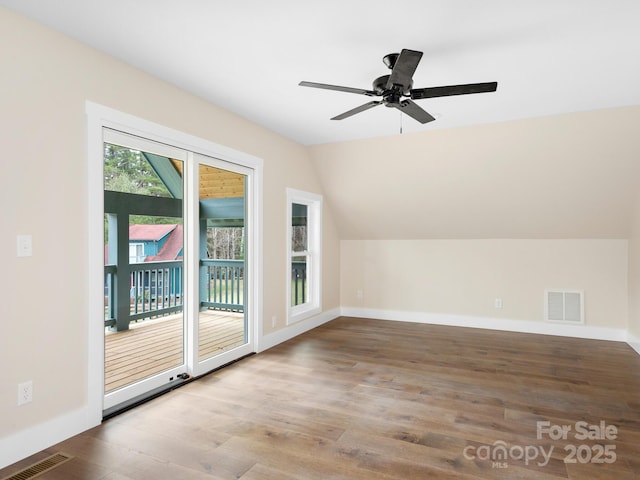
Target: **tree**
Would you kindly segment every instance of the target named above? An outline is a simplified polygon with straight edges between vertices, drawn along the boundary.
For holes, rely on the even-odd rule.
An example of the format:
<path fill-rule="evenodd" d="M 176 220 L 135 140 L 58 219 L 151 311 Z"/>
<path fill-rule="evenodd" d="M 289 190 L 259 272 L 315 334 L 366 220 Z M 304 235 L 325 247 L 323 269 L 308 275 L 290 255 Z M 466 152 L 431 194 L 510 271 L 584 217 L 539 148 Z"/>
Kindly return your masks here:
<path fill-rule="evenodd" d="M 105 190 L 115 191 L 162 197 L 172 197 L 162 181 L 155 172 L 143 154 L 139 151 L 124 147 L 104 143 L 104 170 Z"/>
<path fill-rule="evenodd" d="M 207 250 L 209 258 L 214 259 L 244 259 L 244 227 L 212 227 L 207 229 Z"/>
<path fill-rule="evenodd" d="M 155 172 L 143 154 L 139 151 L 124 147 L 105 143 L 104 148 L 104 190 L 158 197 L 173 197 Z M 173 218 L 135 215 L 131 217 L 131 224 L 166 224 L 181 223 L 181 219 Z"/>

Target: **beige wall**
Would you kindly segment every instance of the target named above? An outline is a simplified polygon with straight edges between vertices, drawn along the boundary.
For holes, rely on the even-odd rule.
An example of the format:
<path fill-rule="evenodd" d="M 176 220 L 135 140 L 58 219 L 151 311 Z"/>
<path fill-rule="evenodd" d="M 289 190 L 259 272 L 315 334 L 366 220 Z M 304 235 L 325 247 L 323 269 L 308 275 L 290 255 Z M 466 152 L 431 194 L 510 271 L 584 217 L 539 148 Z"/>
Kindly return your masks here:
<path fill-rule="evenodd" d="M 640 106 L 570 114 L 461 128 L 437 130 L 365 140 L 310 146 L 313 161 L 328 198 L 341 208 L 335 212 L 341 239 L 507 238 L 627 238 L 632 205 L 640 184 L 640 137 L 637 133 L 640 116 Z"/>
<path fill-rule="evenodd" d="M 628 291 L 629 309 L 629 332 L 635 337 L 635 341 L 640 338 L 640 202 L 638 200 L 632 221 L 632 228 L 629 243 L 629 260 L 628 283 L 629 287 Z"/>
<path fill-rule="evenodd" d="M 585 298 L 585 322 L 587 326 L 627 329 L 627 240 L 342 240 L 341 245 L 341 303 L 344 307 L 449 314 L 512 320 L 542 321 L 544 317 L 544 289 L 584 290 Z M 493 302 L 497 297 L 503 300 L 503 309 L 496 309 Z M 362 290 L 363 298 L 358 301 L 357 290 Z"/>
<path fill-rule="evenodd" d="M 3 286 L 0 292 L 3 324 L 0 345 L 0 438 L 83 407 L 87 401 L 87 321 L 101 321 L 87 318 L 87 176 L 85 102 L 89 100 L 264 159 L 264 266 L 263 319 L 265 332 L 272 331 L 271 318 L 277 316 L 277 329 L 284 328 L 286 307 L 285 280 L 286 186 L 322 194 L 305 148 L 122 63 L 0 8 L 0 99 L 0 119 L 3 160 L 1 197 L 3 233 L 0 240 Z M 329 205 L 325 208 L 323 308 L 327 310 L 339 307 L 339 242 Z M 16 407 L 17 383 L 28 380 L 34 381 L 34 402 L 27 406 Z M 16 258 L 16 234 L 33 234 L 33 257 Z"/>
<path fill-rule="evenodd" d="M 341 306 L 349 308 L 415 312 L 537 322 L 543 319 L 544 289 L 584 289 L 586 326 L 626 330 L 631 312 L 634 331 L 640 331 L 640 214 L 632 221 L 640 184 L 640 137 L 636 132 L 640 119 L 640 105 L 498 123 L 312 146 L 309 150 L 329 201 L 336 207 L 336 220 L 341 240 Z M 494 298 L 503 298 L 504 308 L 494 309 Z M 363 290 L 364 298 L 358 301 L 357 290 Z M 636 235 L 628 241 L 635 225 Z"/>

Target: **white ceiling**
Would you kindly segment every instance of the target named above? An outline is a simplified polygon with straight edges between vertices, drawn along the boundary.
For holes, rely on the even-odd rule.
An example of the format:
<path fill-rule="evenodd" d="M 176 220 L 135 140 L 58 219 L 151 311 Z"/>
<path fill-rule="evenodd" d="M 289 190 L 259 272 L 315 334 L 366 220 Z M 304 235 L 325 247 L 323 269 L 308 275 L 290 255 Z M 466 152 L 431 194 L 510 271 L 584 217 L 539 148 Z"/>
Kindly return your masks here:
<path fill-rule="evenodd" d="M 307 145 L 398 134 L 401 128 L 409 132 L 640 104 L 640 2 L 636 0 L 417 0 L 325 0 L 311 3 L 298 0 L 184 0 L 180 1 L 154 0 L 0 0 L 0 4 L 34 19 L 300 143 Z M 388 72 L 381 58 L 404 47 L 425 52 L 413 79 L 415 87 L 498 81 L 498 92 L 416 101 L 438 119 L 424 126 L 392 109 L 378 107 L 339 122 L 329 118 L 369 101 L 369 97 L 297 86 L 303 80 L 369 89 L 373 79 Z"/>

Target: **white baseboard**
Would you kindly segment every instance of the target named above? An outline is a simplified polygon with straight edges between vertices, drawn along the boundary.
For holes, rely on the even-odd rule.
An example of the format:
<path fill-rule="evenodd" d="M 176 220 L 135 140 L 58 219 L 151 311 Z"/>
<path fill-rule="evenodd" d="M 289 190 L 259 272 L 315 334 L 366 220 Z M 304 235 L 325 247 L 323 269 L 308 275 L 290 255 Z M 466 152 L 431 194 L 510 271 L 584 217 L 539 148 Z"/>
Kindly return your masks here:
<path fill-rule="evenodd" d="M 322 313 L 309 319 L 304 320 L 272 333 L 265 335 L 258 341 L 257 352 L 261 352 L 266 350 L 297 336 L 341 316 L 341 309 L 337 308 Z"/>
<path fill-rule="evenodd" d="M 84 408 L 63 415 L 4 437 L 0 439 L 0 469 L 17 462 L 27 457 L 85 431 L 97 425 L 92 423 L 88 414 L 88 409 Z"/>
<path fill-rule="evenodd" d="M 628 343 L 639 355 L 640 353 L 640 338 L 639 338 L 630 332 L 628 332 L 627 344 Z"/>
<path fill-rule="evenodd" d="M 460 315 L 404 311 L 354 308 L 350 307 L 344 307 L 340 310 L 343 316 L 421 323 L 486 329 L 561 336 L 614 341 L 628 341 L 627 330 L 583 325 L 574 325 L 546 322 L 539 322 Z"/>

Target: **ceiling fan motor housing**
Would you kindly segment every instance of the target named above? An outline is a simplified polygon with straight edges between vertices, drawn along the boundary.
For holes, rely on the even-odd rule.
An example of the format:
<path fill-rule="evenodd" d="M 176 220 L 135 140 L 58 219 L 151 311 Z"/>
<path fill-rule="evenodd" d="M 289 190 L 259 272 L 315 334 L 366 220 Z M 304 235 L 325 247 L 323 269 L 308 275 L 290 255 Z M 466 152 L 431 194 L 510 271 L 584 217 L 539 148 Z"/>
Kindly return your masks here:
<path fill-rule="evenodd" d="M 391 75 L 384 75 L 375 79 L 373 83 L 373 89 L 377 95 L 386 97 L 388 93 L 397 92 L 401 95 L 408 96 L 411 89 L 413 85 L 413 80 L 407 85 L 394 85 L 391 89 L 387 89 L 388 82 Z"/>
<path fill-rule="evenodd" d="M 373 90 L 379 95 L 383 95 L 386 89 L 386 86 L 390 77 L 390 75 L 384 75 L 377 78 L 373 81 Z"/>

